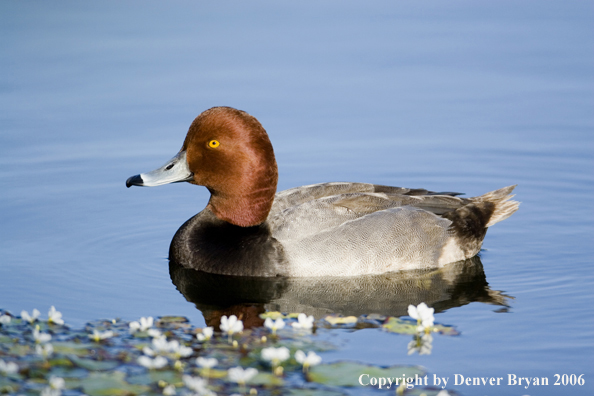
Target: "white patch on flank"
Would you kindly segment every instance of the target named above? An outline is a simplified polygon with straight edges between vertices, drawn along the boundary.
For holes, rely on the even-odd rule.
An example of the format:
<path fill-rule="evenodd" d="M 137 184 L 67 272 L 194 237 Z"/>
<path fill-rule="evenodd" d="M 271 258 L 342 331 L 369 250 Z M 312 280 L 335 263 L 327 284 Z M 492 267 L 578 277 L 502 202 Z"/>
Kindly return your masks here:
<path fill-rule="evenodd" d="M 460 248 L 455 238 L 451 236 L 443 246 L 441 250 L 441 253 L 438 260 L 438 265 L 441 266 L 450 263 L 466 259 L 464 252 Z"/>

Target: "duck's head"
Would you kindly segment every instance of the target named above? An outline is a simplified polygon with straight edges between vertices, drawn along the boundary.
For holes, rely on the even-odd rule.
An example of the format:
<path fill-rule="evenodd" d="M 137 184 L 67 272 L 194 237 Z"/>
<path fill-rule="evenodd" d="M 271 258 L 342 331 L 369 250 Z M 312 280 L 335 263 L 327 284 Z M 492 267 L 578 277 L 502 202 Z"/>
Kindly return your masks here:
<path fill-rule="evenodd" d="M 207 187 L 212 194 L 207 207 L 220 219 L 242 227 L 258 225 L 265 221 L 272 205 L 277 184 L 278 172 L 272 145 L 265 130 L 257 119 L 243 111 L 227 107 L 214 107 L 201 114 L 192 122 L 180 152 L 161 167 L 150 172 L 133 176 L 127 179 L 126 186 L 154 186 L 183 181 Z"/>

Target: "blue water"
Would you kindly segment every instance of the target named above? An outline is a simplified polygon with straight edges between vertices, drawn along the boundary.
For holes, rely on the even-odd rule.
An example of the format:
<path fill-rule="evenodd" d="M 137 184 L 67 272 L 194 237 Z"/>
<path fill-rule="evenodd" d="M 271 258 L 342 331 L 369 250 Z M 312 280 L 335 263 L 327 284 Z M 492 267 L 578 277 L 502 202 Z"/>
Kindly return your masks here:
<path fill-rule="evenodd" d="M 1 2 L 0 10 L 0 307 L 15 313 L 55 305 L 74 328 L 96 318 L 184 315 L 201 327 L 204 315 L 171 284 L 167 257 L 169 242 L 180 224 L 206 206 L 208 191 L 185 183 L 149 189 L 125 188 L 126 177 L 155 168 L 178 152 L 190 122 L 202 111 L 217 104 L 237 107 L 258 117 L 271 136 L 280 169 L 279 189 L 326 181 L 354 181 L 462 192 L 472 197 L 514 183 L 521 206 L 516 214 L 488 231 L 481 258 L 489 288 L 512 297 L 507 309 L 474 300 L 460 302 L 436 315 L 436 321 L 457 326 L 460 337 L 435 336 L 431 356 L 406 355 L 409 337 L 368 330 L 332 333 L 342 349 L 324 354 L 324 361 L 348 359 L 378 364 L 419 364 L 440 377 L 469 376 L 547 376 L 551 385 L 538 388 L 447 386 L 464 395 L 585 395 L 594 392 L 594 310 L 593 242 L 594 146 L 594 6 L 586 1 L 412 2 L 276 2 L 139 2 Z M 554 386 L 555 374 L 585 374 L 585 386 Z"/>

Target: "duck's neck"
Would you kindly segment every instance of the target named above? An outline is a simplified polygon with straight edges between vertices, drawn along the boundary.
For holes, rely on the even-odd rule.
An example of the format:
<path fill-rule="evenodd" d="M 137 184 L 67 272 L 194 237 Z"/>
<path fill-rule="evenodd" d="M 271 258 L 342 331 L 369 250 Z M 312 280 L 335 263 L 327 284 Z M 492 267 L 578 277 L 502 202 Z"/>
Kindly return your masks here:
<path fill-rule="evenodd" d="M 232 189 L 236 191 L 221 192 L 210 190 L 211 196 L 207 207 L 220 219 L 235 225 L 243 227 L 255 226 L 265 222 L 273 203 L 276 190 L 276 177 L 273 177 L 274 180 L 259 180 L 259 183 L 251 188 Z"/>

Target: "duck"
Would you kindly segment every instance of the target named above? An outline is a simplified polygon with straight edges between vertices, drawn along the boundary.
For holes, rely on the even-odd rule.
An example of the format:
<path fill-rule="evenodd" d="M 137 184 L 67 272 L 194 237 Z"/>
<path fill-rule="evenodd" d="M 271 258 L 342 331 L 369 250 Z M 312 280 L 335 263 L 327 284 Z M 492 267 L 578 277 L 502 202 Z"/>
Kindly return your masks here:
<path fill-rule="evenodd" d="M 125 185 L 152 187 L 170 183 L 185 182 L 206 187 L 211 195 L 205 208 L 185 222 L 175 233 L 169 248 L 169 260 L 186 268 L 213 274 L 247 277 L 345 277 L 444 267 L 448 264 L 471 258 L 479 253 L 488 228 L 512 215 L 519 207 L 519 202 L 511 200 L 515 184 L 476 197 L 466 198 L 455 192 L 435 192 L 419 188 L 407 188 L 356 182 L 328 182 L 297 187 L 277 192 L 278 169 L 272 144 L 265 129 L 256 118 L 244 111 L 229 107 L 213 107 L 201 113 L 191 124 L 180 151 L 160 168 L 129 177 Z"/>

